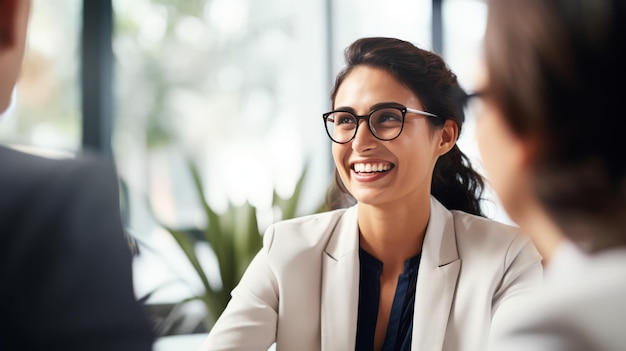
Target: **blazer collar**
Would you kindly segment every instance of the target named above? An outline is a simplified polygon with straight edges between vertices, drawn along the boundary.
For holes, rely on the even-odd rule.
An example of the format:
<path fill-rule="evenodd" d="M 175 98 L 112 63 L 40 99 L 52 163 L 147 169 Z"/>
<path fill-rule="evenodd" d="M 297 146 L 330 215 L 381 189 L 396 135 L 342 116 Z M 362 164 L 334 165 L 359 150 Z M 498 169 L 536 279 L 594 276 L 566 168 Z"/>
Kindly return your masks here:
<path fill-rule="evenodd" d="M 355 348 L 359 293 L 359 233 L 357 219 L 357 207 L 355 206 L 346 210 L 339 220 L 327 245 L 322 260 L 321 323 L 321 351 L 342 350 L 354 350 Z"/>
<path fill-rule="evenodd" d="M 417 350 L 442 350 L 448 321 L 450 316 L 452 303 L 454 299 L 461 263 L 456 244 L 456 236 L 453 216 L 444 206 L 431 196 L 431 212 L 428 227 L 425 235 L 417 282 L 413 324 L 412 349 Z"/>
<path fill-rule="evenodd" d="M 430 205 L 430 216 L 424 240 L 422 254 L 422 263 L 425 259 L 435 266 L 442 266 L 459 259 L 456 243 L 453 215 L 437 200 L 431 196 Z M 337 260 L 341 259 L 346 255 L 352 253 L 359 248 L 359 235 L 357 217 L 357 206 L 353 206 L 345 210 L 345 212 L 339 220 L 327 245 L 325 250 L 326 254 Z"/>
<path fill-rule="evenodd" d="M 459 256 L 456 244 L 456 236 L 455 232 L 454 219 L 451 212 L 446 209 L 438 200 L 431 196 L 430 218 L 425 235 L 422 251 L 422 262 L 427 261 L 433 266 L 441 266 L 446 265 L 459 259 Z"/>
<path fill-rule="evenodd" d="M 357 207 L 356 205 L 347 209 L 338 221 L 334 230 L 325 249 L 325 253 L 335 260 L 340 260 L 354 251 L 359 249 L 359 232 L 357 218 Z"/>

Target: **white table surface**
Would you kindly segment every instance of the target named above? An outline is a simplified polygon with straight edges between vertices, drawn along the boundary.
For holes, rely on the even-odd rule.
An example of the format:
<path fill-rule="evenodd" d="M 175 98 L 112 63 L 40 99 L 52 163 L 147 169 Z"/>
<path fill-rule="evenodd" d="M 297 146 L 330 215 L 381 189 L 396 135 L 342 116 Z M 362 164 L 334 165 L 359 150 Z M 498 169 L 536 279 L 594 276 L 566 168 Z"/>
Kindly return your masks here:
<path fill-rule="evenodd" d="M 194 351 L 199 350 L 202 344 L 207 337 L 207 333 L 202 333 L 198 334 L 177 335 L 162 337 L 158 338 L 153 347 L 153 351 Z M 268 351 L 275 350 L 275 345 L 272 345 Z"/>
<path fill-rule="evenodd" d="M 204 340 L 206 339 L 207 335 L 205 332 L 200 334 L 177 335 L 162 337 L 158 338 L 153 347 L 153 351 L 184 351 L 188 350 L 192 351 L 199 350 Z"/>

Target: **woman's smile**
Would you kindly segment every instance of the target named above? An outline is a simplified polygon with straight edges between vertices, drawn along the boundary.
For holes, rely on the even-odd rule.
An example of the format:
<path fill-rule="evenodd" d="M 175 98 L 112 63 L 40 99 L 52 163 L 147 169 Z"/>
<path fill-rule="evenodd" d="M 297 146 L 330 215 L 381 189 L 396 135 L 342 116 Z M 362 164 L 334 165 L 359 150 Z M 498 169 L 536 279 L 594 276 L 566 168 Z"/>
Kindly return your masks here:
<path fill-rule="evenodd" d="M 351 167 L 355 172 L 360 173 L 366 173 L 385 172 L 389 170 L 395 166 L 391 163 L 385 162 L 357 162 L 359 163 L 354 163 Z"/>
<path fill-rule="evenodd" d="M 395 166 L 394 164 L 389 162 L 383 161 L 362 161 L 358 162 L 355 162 L 350 166 L 352 173 L 354 179 L 361 182 L 369 182 L 374 181 L 380 179 L 388 174 Z"/>

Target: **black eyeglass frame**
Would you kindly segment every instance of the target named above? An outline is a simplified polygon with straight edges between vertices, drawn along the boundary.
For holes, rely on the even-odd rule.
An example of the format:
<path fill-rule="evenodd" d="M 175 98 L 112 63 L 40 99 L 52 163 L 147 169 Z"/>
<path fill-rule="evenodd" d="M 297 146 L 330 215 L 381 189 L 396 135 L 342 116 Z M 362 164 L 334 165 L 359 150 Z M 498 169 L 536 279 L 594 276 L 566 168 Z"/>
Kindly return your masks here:
<path fill-rule="evenodd" d="M 440 116 L 424 111 L 407 107 L 400 104 L 391 103 L 393 104 L 385 104 L 379 105 L 374 108 L 366 115 L 357 115 L 349 109 L 340 109 L 327 112 L 322 115 L 325 130 L 330 139 L 337 144 L 345 144 L 351 142 L 356 136 L 362 119 L 367 121 L 368 128 L 374 137 L 382 141 L 390 141 L 399 137 L 403 131 L 406 113 L 412 113 L 428 117 L 437 118 Z M 401 112 L 402 122 L 400 130 L 396 136 L 388 139 L 379 137 L 376 133 L 370 122 L 371 120 L 371 116 L 376 112 L 382 109 L 390 109 L 388 108 L 396 109 Z M 347 113 L 353 116 L 356 120 L 356 126 L 352 137 L 343 143 L 335 140 L 328 129 L 328 117 L 333 114 L 338 112 Z"/>

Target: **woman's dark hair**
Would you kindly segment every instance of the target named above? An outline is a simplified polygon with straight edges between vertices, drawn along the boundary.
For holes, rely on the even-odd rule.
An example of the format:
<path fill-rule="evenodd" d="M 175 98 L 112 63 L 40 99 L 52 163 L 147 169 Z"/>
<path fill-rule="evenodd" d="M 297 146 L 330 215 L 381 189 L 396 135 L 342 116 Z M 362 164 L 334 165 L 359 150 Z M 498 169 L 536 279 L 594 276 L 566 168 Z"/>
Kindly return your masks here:
<path fill-rule="evenodd" d="M 358 39 L 345 50 L 346 67 L 337 75 L 330 99 L 334 102 L 338 88 L 356 66 L 367 66 L 383 69 L 408 88 L 419 98 L 425 110 L 439 116 L 439 118 L 428 118 L 430 125 L 434 128 L 442 126 L 446 120 L 451 119 L 458 125 L 459 135 L 465 118 L 460 101 L 464 93 L 458 83 L 456 76 L 446 65 L 440 56 L 417 47 L 409 42 L 392 38 L 375 37 Z M 431 190 L 431 194 L 450 210 L 460 210 L 482 216 L 480 202 L 484 186 L 482 177 L 473 169 L 466 155 L 455 145 L 449 152 L 439 158 L 434 169 Z M 331 187 L 327 195 L 327 203 L 330 209 L 352 205 L 355 201 L 345 187 L 335 170 L 335 183 Z"/>
<path fill-rule="evenodd" d="M 626 128 L 626 119 L 623 86 L 626 82 L 626 2 L 622 0 L 495 0 L 490 2 L 485 45 L 485 54 L 489 84 L 487 98 L 493 100 L 514 134 L 535 142 L 536 148 L 532 166 L 535 192 L 547 212 L 564 233 L 590 251 L 626 244 L 626 188 L 623 132 Z"/>

